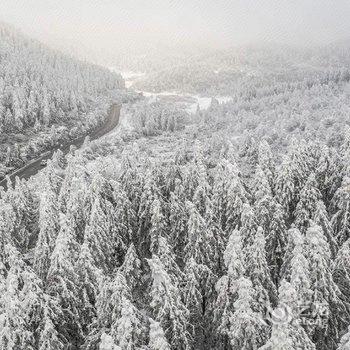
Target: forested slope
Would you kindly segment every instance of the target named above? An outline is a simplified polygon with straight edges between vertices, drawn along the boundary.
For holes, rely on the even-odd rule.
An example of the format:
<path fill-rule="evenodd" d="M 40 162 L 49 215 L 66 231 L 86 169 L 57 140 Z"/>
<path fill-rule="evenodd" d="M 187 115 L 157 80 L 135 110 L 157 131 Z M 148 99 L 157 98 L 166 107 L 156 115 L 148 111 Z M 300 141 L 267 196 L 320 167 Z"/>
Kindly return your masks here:
<path fill-rule="evenodd" d="M 19 166 L 34 155 L 40 153 L 52 144 L 58 143 L 82 133 L 100 122 L 105 116 L 106 109 L 112 96 L 115 101 L 124 94 L 117 91 L 124 88 L 124 82 L 120 75 L 112 73 L 104 68 L 79 61 L 48 48 L 38 42 L 32 40 L 5 24 L 0 23 L 0 162 L 9 167 Z"/>
<path fill-rule="evenodd" d="M 307 49 L 298 49 L 285 46 L 278 46 L 272 45 L 244 47 L 216 51 L 199 55 L 190 55 L 185 59 L 172 64 L 166 67 L 159 66 L 159 70 L 155 69 L 134 83 L 134 87 L 141 90 L 156 92 L 167 91 L 177 91 L 200 94 L 207 96 L 214 96 L 219 95 L 230 96 L 241 92 L 248 88 L 259 87 L 266 87 L 281 83 L 289 84 L 294 83 L 302 83 L 308 80 L 322 79 L 326 75 L 333 71 L 343 72 L 349 69 L 350 51 L 347 43 L 326 47 Z"/>
<path fill-rule="evenodd" d="M 350 136 L 348 116 L 348 70 L 335 64 L 328 71 L 301 81 L 270 81 L 265 87 L 247 80 L 231 102 L 220 104 L 214 99 L 209 109 L 191 116 L 167 104 L 146 101 L 123 106 L 121 119 L 124 127 L 100 140 L 85 144 L 83 148 L 64 157 L 58 152 L 42 173 L 28 182 L 18 181 L 6 192 L 1 192 L 0 207 L 0 349 L 173 350 L 205 349 L 226 350 L 349 350 L 350 300 Z"/>

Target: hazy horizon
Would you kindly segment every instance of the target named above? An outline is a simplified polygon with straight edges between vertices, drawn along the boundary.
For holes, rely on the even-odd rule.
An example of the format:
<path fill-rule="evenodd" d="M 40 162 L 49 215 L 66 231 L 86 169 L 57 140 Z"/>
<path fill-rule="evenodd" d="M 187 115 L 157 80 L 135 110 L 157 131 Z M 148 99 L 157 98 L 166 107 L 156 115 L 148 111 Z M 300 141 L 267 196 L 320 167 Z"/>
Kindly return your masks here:
<path fill-rule="evenodd" d="M 227 0 L 211 1 L 206 0 L 176 1 L 166 0 L 158 1 L 120 0 L 116 1 L 104 0 L 77 0 L 73 1 L 63 0 L 29 0 L 25 1 L 11 0 L 2 0 L 0 4 L 0 19 L 15 26 L 29 35 L 59 48 L 65 47 L 97 55 L 111 55 L 115 52 L 141 53 L 151 47 L 177 46 L 175 45 L 203 48 L 221 48 L 260 43 L 278 43 L 307 46 L 321 45 L 348 38 L 350 31 L 350 2 L 343 0 L 336 1 L 309 0 L 289 2 L 284 0 L 256 1 Z"/>

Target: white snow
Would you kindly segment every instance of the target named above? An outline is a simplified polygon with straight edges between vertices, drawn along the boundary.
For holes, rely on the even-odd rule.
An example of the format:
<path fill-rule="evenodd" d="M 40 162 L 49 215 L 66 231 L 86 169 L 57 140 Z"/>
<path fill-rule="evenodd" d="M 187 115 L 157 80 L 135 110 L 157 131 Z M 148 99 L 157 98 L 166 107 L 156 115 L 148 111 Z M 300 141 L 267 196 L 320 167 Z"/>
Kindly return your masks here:
<path fill-rule="evenodd" d="M 120 350 L 121 348 L 114 343 L 113 338 L 105 333 L 104 332 L 101 336 L 101 342 L 99 348 L 99 350 Z"/>
<path fill-rule="evenodd" d="M 150 103 L 154 102 L 158 96 L 176 96 L 185 100 L 183 101 L 190 100 L 194 100 L 194 102 L 184 102 L 187 106 L 185 109 L 188 113 L 193 114 L 197 111 L 197 106 L 199 106 L 200 110 L 204 110 L 208 109 L 211 103 L 212 97 L 204 97 L 199 95 L 191 94 L 184 94 L 180 92 L 164 91 L 159 93 L 155 93 L 146 91 L 141 91 L 137 90 L 137 92 L 142 93 L 144 96 L 149 98 Z M 212 96 L 215 98 L 221 103 L 225 103 L 233 99 L 229 96 Z"/>
<path fill-rule="evenodd" d="M 193 94 L 189 94 L 183 93 L 179 91 L 164 91 L 156 93 L 152 92 L 139 90 L 135 90 L 136 92 L 141 93 L 148 98 L 150 103 L 155 102 L 158 96 L 177 96 L 184 99 L 184 100 L 190 98 L 196 100 L 193 103 L 187 102 L 184 103 L 188 106 L 185 109 L 188 113 L 193 114 L 197 111 L 197 104 L 201 110 L 205 110 L 209 108 L 211 101 L 212 97 L 216 98 L 220 103 L 225 103 L 233 99 L 229 96 L 202 96 Z M 137 80 L 145 76 L 146 74 L 145 72 L 123 71 L 118 70 L 110 66 L 110 70 L 121 74 L 125 81 L 125 86 L 128 88 L 132 87 L 133 83 Z"/>
<path fill-rule="evenodd" d="M 135 81 L 136 80 L 141 78 L 145 76 L 147 74 L 143 72 L 124 71 L 121 71 L 113 67 L 109 67 L 110 70 L 117 73 L 121 74 L 124 80 L 125 80 L 125 84 L 126 88 L 130 88 Z"/>

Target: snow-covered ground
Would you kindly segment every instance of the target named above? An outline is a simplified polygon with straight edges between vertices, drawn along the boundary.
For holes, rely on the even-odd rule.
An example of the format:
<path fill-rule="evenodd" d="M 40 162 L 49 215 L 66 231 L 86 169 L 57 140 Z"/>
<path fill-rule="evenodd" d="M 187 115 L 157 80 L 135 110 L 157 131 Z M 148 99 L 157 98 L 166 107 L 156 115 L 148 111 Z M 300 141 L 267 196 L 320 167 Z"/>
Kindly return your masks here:
<path fill-rule="evenodd" d="M 156 101 L 160 97 L 172 97 L 177 98 L 177 101 L 185 106 L 185 109 L 188 113 L 195 114 L 198 105 L 201 110 L 206 110 L 210 105 L 212 97 L 214 97 L 221 103 L 230 101 L 233 98 L 229 96 L 214 96 L 210 97 L 190 94 L 177 91 L 164 91 L 157 93 L 139 90 L 134 90 L 137 92 L 142 93 L 145 97 L 149 98 L 149 101 L 152 102 Z M 125 71 L 121 71 L 111 67 L 109 69 L 112 71 L 120 73 L 125 81 L 125 86 L 128 88 L 132 88 L 133 85 L 137 80 L 146 76 L 146 73 L 142 72 Z"/>
<path fill-rule="evenodd" d="M 209 108 L 211 101 L 212 97 L 214 97 L 221 103 L 227 102 L 233 98 L 229 96 L 214 96 L 210 97 L 190 94 L 177 91 L 163 91 L 159 93 L 150 92 L 146 91 L 137 90 L 135 91 L 140 92 L 146 97 L 148 97 L 150 102 L 154 102 L 158 97 L 170 96 L 174 97 L 178 97 L 178 101 L 185 105 L 185 109 L 187 112 L 192 114 L 196 112 L 198 106 L 202 110 Z M 125 86 L 128 88 L 132 88 L 132 86 L 136 80 L 145 77 L 146 73 L 142 72 L 123 71 L 119 71 L 113 68 L 109 68 L 113 71 L 117 72 L 121 74 L 125 81 Z"/>
<path fill-rule="evenodd" d="M 110 70 L 117 73 L 121 74 L 124 80 L 125 80 L 125 84 L 126 88 L 130 88 L 135 81 L 136 80 L 141 78 L 145 76 L 145 73 L 141 72 L 125 71 L 121 71 L 115 68 L 111 67 L 109 67 Z"/>
<path fill-rule="evenodd" d="M 187 105 L 185 110 L 190 113 L 195 113 L 197 109 L 197 105 L 202 111 L 208 109 L 210 105 L 212 97 L 205 97 L 197 95 L 189 94 L 184 94 L 180 92 L 176 92 L 166 91 L 158 93 L 149 92 L 143 91 L 137 91 L 142 92 L 145 97 L 149 97 L 150 101 L 154 101 L 160 96 L 175 96 L 179 97 L 179 100 Z M 232 99 L 231 97 L 227 96 L 213 96 L 221 103 L 226 102 Z"/>

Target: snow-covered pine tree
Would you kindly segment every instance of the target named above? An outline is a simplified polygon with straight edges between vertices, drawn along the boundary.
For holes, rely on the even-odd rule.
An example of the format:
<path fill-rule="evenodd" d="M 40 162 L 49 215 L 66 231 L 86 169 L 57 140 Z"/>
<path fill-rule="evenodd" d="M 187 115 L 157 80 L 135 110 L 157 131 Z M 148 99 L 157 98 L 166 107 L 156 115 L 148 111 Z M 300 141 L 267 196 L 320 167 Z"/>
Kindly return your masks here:
<path fill-rule="evenodd" d="M 270 146 L 265 139 L 259 143 L 258 154 L 258 165 L 264 173 L 266 177 L 271 188 L 271 190 L 274 182 L 275 172 L 275 165 L 272 153 Z"/>
<path fill-rule="evenodd" d="M 136 241 L 135 236 L 136 231 L 137 233 L 137 220 L 136 215 L 133 204 L 127 194 L 122 187 L 120 183 L 116 181 L 112 181 L 111 184 L 113 188 L 113 197 L 112 201 L 113 205 L 113 210 L 111 207 L 111 213 L 113 225 L 113 229 L 114 239 L 117 243 L 118 255 L 125 254 L 127 248 L 131 243 Z"/>
<path fill-rule="evenodd" d="M 42 282 L 28 265 L 24 261 L 20 253 L 15 247 L 8 243 L 4 248 L 3 253 L 5 256 L 5 268 L 0 275 L 0 287 L 1 291 L 0 300 L 0 347 L 6 349 L 37 349 L 39 340 L 42 336 L 42 330 L 44 326 L 44 322 L 43 317 L 46 311 L 48 304 L 54 303 L 47 294 L 44 293 Z M 57 309 L 55 315 L 57 318 Z"/>
<path fill-rule="evenodd" d="M 81 185 L 83 185 L 86 183 L 82 179 L 86 180 L 87 172 L 85 166 L 86 160 L 83 156 L 83 152 L 76 152 L 75 156 L 71 155 L 66 156 L 67 161 L 67 165 L 65 169 L 65 175 L 63 180 L 61 186 L 59 194 L 59 207 L 63 213 L 67 213 L 67 204 L 69 200 L 71 192 L 73 192 L 73 195 L 78 193 Z"/>
<path fill-rule="evenodd" d="M 225 231 L 230 232 L 238 226 L 239 228 L 241 224 L 241 216 L 244 210 L 244 204 L 248 202 L 248 194 L 242 181 L 239 174 L 238 168 L 236 164 L 228 163 L 227 168 L 227 195 L 226 218 L 226 222 Z"/>
<path fill-rule="evenodd" d="M 179 258 L 183 258 L 183 251 L 185 244 L 187 240 L 187 231 L 188 213 L 186 209 L 185 202 L 185 196 L 184 189 L 180 180 L 175 181 L 175 187 L 174 191 L 170 193 L 169 214 L 169 242 L 173 248 L 173 250 Z"/>
<path fill-rule="evenodd" d="M 23 253 L 28 251 L 28 249 L 34 246 L 37 236 L 38 217 L 37 202 L 37 198 L 28 187 L 25 181 L 21 181 L 17 176 L 15 184 L 15 188 L 12 193 L 11 204 L 13 207 L 16 215 L 14 232 L 12 232 L 14 241 L 17 247 Z"/>
<path fill-rule="evenodd" d="M 148 171 L 145 177 L 142 194 L 140 198 L 137 217 L 138 221 L 137 244 L 142 251 L 147 250 L 149 244 L 148 242 L 148 234 L 150 227 L 152 204 L 156 197 L 159 198 L 160 194 L 156 184 L 154 180 L 152 172 Z"/>
<path fill-rule="evenodd" d="M 226 269 L 226 273 L 220 278 L 216 284 L 217 299 L 215 303 L 214 312 L 214 320 L 217 330 L 216 338 L 218 338 L 216 346 L 220 349 L 226 349 L 229 345 L 229 340 L 228 336 L 231 325 L 230 324 L 230 318 L 234 310 L 234 302 L 237 297 L 237 280 L 245 274 L 245 259 L 242 247 L 242 239 L 238 230 L 234 230 L 231 234 L 224 254 L 224 262 Z"/>
<path fill-rule="evenodd" d="M 166 237 L 167 225 L 165 217 L 162 212 L 161 201 L 159 200 L 156 195 L 151 206 L 151 225 L 149 233 L 150 239 L 150 250 L 151 254 L 159 255 L 160 253 L 159 241 L 161 237 Z"/>
<path fill-rule="evenodd" d="M 60 335 L 57 331 L 54 323 L 58 323 L 61 315 L 57 306 L 57 302 L 53 302 L 52 300 L 46 300 L 43 318 L 42 322 L 42 326 L 40 330 L 40 334 L 38 344 L 38 350 L 64 350 L 67 346 L 67 340 Z"/>
<path fill-rule="evenodd" d="M 293 307 L 298 311 L 298 321 L 302 323 L 303 326 L 308 333 L 311 333 L 311 329 L 308 322 L 309 321 L 308 316 L 310 315 L 312 307 L 311 301 L 312 295 L 309 262 L 306 256 L 305 245 L 305 236 L 297 229 L 292 229 L 289 231 L 290 239 L 288 252 L 285 257 L 285 266 L 283 272 L 282 281 L 289 281 L 291 287 L 296 295 Z"/>
<path fill-rule="evenodd" d="M 187 199 L 193 201 L 197 187 L 201 191 L 195 196 L 197 197 L 196 202 L 197 208 L 203 216 L 203 212 L 205 204 L 203 200 L 205 201 L 208 189 L 207 174 L 206 164 L 205 162 L 203 146 L 200 141 L 196 141 L 193 146 L 193 158 L 191 162 L 185 167 L 183 176 L 185 192 L 187 193 Z M 201 181 L 205 182 L 201 185 Z M 202 194 L 204 197 L 200 198 Z"/>
<path fill-rule="evenodd" d="M 329 221 L 327 210 L 325 205 L 323 201 L 319 200 L 316 206 L 316 209 L 312 218 L 312 219 L 314 223 L 322 228 L 323 232 L 327 239 L 328 243 L 329 244 L 332 256 L 332 259 L 334 259 L 337 253 L 339 248 L 337 243 L 332 225 L 330 219 Z"/>
<path fill-rule="evenodd" d="M 286 211 L 286 217 L 292 220 L 291 216 L 295 209 L 298 201 L 299 200 L 298 195 L 300 191 L 304 186 L 307 179 L 310 174 L 309 167 L 310 167 L 309 163 L 310 161 L 306 143 L 303 141 L 298 141 L 293 138 L 288 148 L 288 154 L 282 157 L 282 162 L 277 173 L 278 174 L 276 179 L 275 190 L 276 198 Z"/>
<path fill-rule="evenodd" d="M 270 269 L 273 282 L 277 285 L 280 277 L 280 271 L 282 266 L 287 244 L 287 229 L 286 227 L 283 207 L 277 201 L 273 201 L 271 208 L 272 212 L 271 221 L 269 222 L 266 239 L 266 253 L 268 264 Z"/>
<path fill-rule="evenodd" d="M 89 244 L 86 240 L 81 246 L 78 258 L 75 266 L 75 270 L 78 278 L 78 288 L 82 306 L 81 307 L 81 319 L 82 331 L 87 335 L 88 329 L 96 314 L 96 301 L 100 285 L 103 280 L 103 273 L 95 264 L 95 262 L 90 250 Z"/>
<path fill-rule="evenodd" d="M 0 275 L 0 286 L 1 290 L 0 301 L 0 348 L 6 349 L 25 348 L 30 350 L 35 349 L 35 340 L 34 327 L 38 321 L 37 316 L 38 309 L 36 302 L 40 301 L 40 296 L 33 294 L 29 296 L 25 294 L 25 291 L 29 292 L 28 287 L 29 282 L 34 288 L 34 290 L 40 291 L 40 287 L 36 284 L 39 282 L 34 273 L 27 270 L 24 263 L 21 259 L 19 252 L 12 245 L 8 244 L 4 248 L 2 254 L 6 254 L 6 264 L 9 268 L 2 272 L 6 274 Z M 32 325 L 30 311 L 35 312 Z M 35 299 L 31 300 L 31 297 L 35 297 Z"/>
<path fill-rule="evenodd" d="M 299 200 L 296 207 L 294 214 L 295 219 L 294 224 L 298 227 L 300 231 L 304 233 L 307 229 L 309 225 L 309 221 L 313 218 L 314 214 L 316 211 L 318 202 L 322 200 L 321 198 L 321 194 L 317 187 L 317 183 L 314 174 L 311 174 L 305 184 L 305 185 L 300 192 L 299 196 Z"/>
<path fill-rule="evenodd" d="M 116 248 L 112 233 L 112 225 L 111 218 L 106 212 L 104 200 L 100 196 L 95 196 L 92 206 L 88 225 L 86 227 L 84 240 L 89 243 L 88 244 L 96 266 L 106 273 L 112 270 L 115 263 L 116 263 L 114 255 Z"/>
<path fill-rule="evenodd" d="M 236 289 L 237 291 L 237 298 L 233 304 L 234 310 L 230 318 L 230 329 L 228 335 L 231 344 L 232 350 L 245 350 L 256 349 L 264 343 L 268 337 L 268 327 L 264 320 L 264 315 L 254 310 L 255 306 L 258 301 L 256 298 L 255 291 L 251 281 L 245 277 L 240 277 L 237 281 Z"/>
<path fill-rule="evenodd" d="M 221 159 L 217 164 L 212 186 L 212 202 L 214 215 L 222 230 L 226 233 L 226 217 L 227 195 L 227 163 L 228 163 L 226 159 Z"/>
<path fill-rule="evenodd" d="M 150 305 L 153 311 L 153 319 L 160 323 L 165 332 L 168 342 L 172 348 L 182 350 L 187 350 L 191 348 L 190 336 L 188 332 L 189 323 L 188 322 L 189 312 L 181 300 L 181 293 L 177 285 L 173 283 L 169 275 L 166 271 L 163 264 L 157 256 L 153 256 L 152 259 L 147 260 L 150 266 L 152 278 L 151 295 L 151 301 Z"/>
<path fill-rule="evenodd" d="M 298 294 L 291 284 L 283 280 L 282 281 L 279 290 L 279 297 L 278 295 L 279 302 L 277 308 L 271 311 L 270 320 L 272 324 L 272 329 L 270 338 L 265 345 L 259 348 L 259 350 L 292 350 L 296 349 L 305 350 L 316 350 L 315 346 L 310 339 L 300 323 L 299 316 Z"/>
<path fill-rule="evenodd" d="M 133 294 L 136 284 L 140 282 L 140 262 L 135 251 L 135 247 L 131 245 L 128 250 L 123 264 L 114 272 L 112 277 L 107 277 L 101 285 L 101 290 L 97 297 L 96 307 L 97 309 L 97 319 L 93 326 L 84 346 L 88 349 L 92 349 L 102 342 L 101 333 L 104 330 L 112 337 L 115 344 L 119 346 L 122 350 L 135 349 L 140 345 L 144 344 L 146 335 L 146 322 L 145 318 L 137 308 L 133 302 L 134 299 Z"/>
<path fill-rule="evenodd" d="M 256 221 L 264 230 L 268 230 L 272 218 L 273 210 L 272 212 L 274 202 L 269 182 L 265 174 L 262 170 L 259 165 L 256 168 L 253 180 L 252 188 L 252 192 L 254 200 L 254 211 L 256 215 Z"/>
<path fill-rule="evenodd" d="M 208 206 L 211 194 L 211 186 L 209 185 L 207 171 L 202 152 L 197 150 L 194 155 L 195 159 L 195 165 L 197 168 L 197 172 L 196 183 L 197 185 L 194 190 L 192 201 L 196 207 L 199 213 L 204 217 Z"/>
<path fill-rule="evenodd" d="M 148 346 L 150 350 L 171 350 L 171 348 L 165 336 L 165 335 L 164 331 L 159 323 L 151 319 L 150 320 L 150 327 L 149 342 Z"/>
<path fill-rule="evenodd" d="M 184 248 L 184 259 L 185 263 L 184 272 L 184 280 L 183 293 L 187 308 L 191 310 L 191 321 L 195 327 L 195 335 L 200 330 L 208 326 L 210 322 L 204 323 L 207 316 L 213 313 L 209 310 L 213 300 L 212 290 L 214 290 L 215 277 L 212 268 L 214 261 L 216 246 L 210 227 L 206 227 L 205 221 L 193 203 L 187 202 L 189 215 L 188 228 L 188 240 Z"/>
<path fill-rule="evenodd" d="M 185 254 L 184 259 L 186 261 L 191 257 L 199 264 L 210 266 L 212 253 L 213 251 L 212 240 L 213 238 L 208 231 L 206 223 L 204 219 L 194 205 L 194 204 L 188 201 L 186 204 L 189 214 L 189 219 L 187 224 L 188 230 L 188 239 L 185 246 L 184 250 Z"/>
<path fill-rule="evenodd" d="M 350 236 L 350 193 L 349 189 L 350 183 L 350 179 L 349 175 L 345 175 L 343 179 L 340 187 L 335 193 L 333 200 L 333 205 L 335 208 L 335 212 L 331 220 L 332 225 L 338 245 L 341 246 Z"/>
<path fill-rule="evenodd" d="M 252 244 L 253 244 L 255 236 L 256 231 L 258 226 L 257 225 L 255 214 L 253 208 L 247 203 L 243 205 L 243 209 L 241 215 L 241 221 L 240 234 L 243 240 L 243 247 L 246 247 Z"/>
<path fill-rule="evenodd" d="M 311 283 L 310 287 L 312 291 L 311 301 L 312 305 L 312 313 L 314 321 L 314 326 L 312 334 L 312 338 L 314 342 L 319 349 L 328 349 L 334 347 L 338 339 L 338 333 L 344 326 L 343 321 L 347 314 L 347 309 L 340 291 L 338 287 L 333 280 L 331 255 L 329 245 L 320 227 L 312 223 L 307 231 L 305 245 L 305 253 L 310 265 L 310 277 Z"/>
<path fill-rule="evenodd" d="M 347 333 L 343 335 L 337 348 L 337 350 L 346 350 L 350 349 L 350 328 Z"/>
<path fill-rule="evenodd" d="M 339 181 L 336 175 L 337 170 L 336 161 L 333 153 L 328 146 L 324 145 L 319 145 L 319 155 L 318 164 L 315 171 L 315 175 L 317 183 L 317 187 L 320 191 L 322 195 L 323 200 L 328 207 L 333 196 L 333 187 L 335 183 Z"/>
<path fill-rule="evenodd" d="M 336 283 L 344 296 L 349 303 L 350 301 L 350 237 L 342 246 L 338 252 L 334 261 L 333 270 L 333 278 Z"/>
<path fill-rule="evenodd" d="M 60 307 L 63 313 L 62 318 L 56 326 L 58 332 L 62 337 L 66 338 L 69 343 L 78 346 L 82 341 L 81 316 L 81 301 L 79 293 L 79 289 L 78 276 L 74 267 L 76 261 L 79 248 L 78 244 L 74 238 L 74 232 L 72 232 L 70 223 L 67 219 L 67 216 L 62 215 L 60 219 L 61 224 L 61 228 L 55 242 L 55 246 L 51 256 L 51 262 L 47 277 L 47 291 L 49 295 L 58 299 Z"/>
<path fill-rule="evenodd" d="M 143 326 L 143 321 L 142 316 L 140 312 L 133 304 L 128 297 L 122 294 L 120 307 L 121 305 L 120 313 L 119 317 L 114 320 L 111 327 L 111 335 L 120 348 L 122 350 L 137 350 L 142 343 L 144 336 L 145 330 Z"/>
<path fill-rule="evenodd" d="M 58 233 L 59 229 L 58 199 L 58 197 L 48 178 L 44 184 L 42 193 L 40 198 L 39 215 L 39 233 L 34 252 L 34 256 L 33 267 L 37 274 L 45 281 L 50 264 L 50 259 Z"/>
<path fill-rule="evenodd" d="M 294 167 L 292 161 L 288 156 L 282 157 L 282 162 L 277 172 L 277 176 L 275 184 L 275 191 L 276 197 L 286 212 L 287 218 L 292 214 L 290 213 L 294 210 L 296 203 L 296 187 L 295 180 Z"/>
<path fill-rule="evenodd" d="M 126 278 L 131 289 L 134 289 L 140 281 L 141 273 L 141 262 L 138 256 L 135 246 L 131 243 L 126 253 L 123 264 L 120 267 L 118 271 Z"/>
<path fill-rule="evenodd" d="M 259 305 L 257 307 L 263 314 L 266 310 L 270 305 L 276 305 L 277 295 L 276 287 L 272 281 L 268 264 L 267 264 L 265 247 L 266 243 L 263 229 L 259 226 L 256 232 L 251 245 L 244 247 L 246 259 L 245 266 L 248 276 L 249 276 L 255 290 L 258 300 Z"/>

